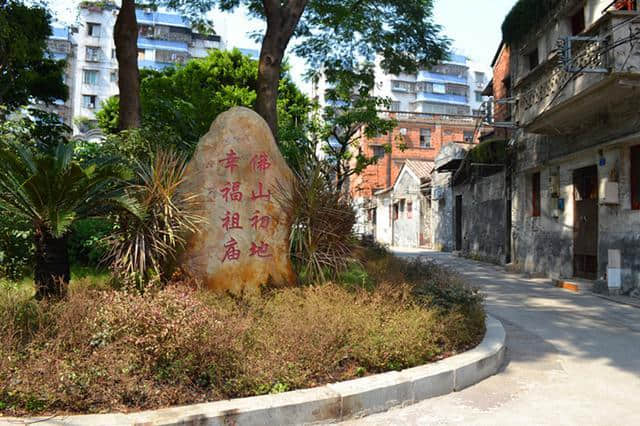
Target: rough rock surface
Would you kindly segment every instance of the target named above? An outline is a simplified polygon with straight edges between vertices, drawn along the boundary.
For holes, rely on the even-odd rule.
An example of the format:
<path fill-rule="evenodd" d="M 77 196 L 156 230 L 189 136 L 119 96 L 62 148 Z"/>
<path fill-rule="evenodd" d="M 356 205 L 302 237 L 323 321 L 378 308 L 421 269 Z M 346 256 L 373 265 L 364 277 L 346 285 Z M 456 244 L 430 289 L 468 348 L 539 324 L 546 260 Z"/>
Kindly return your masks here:
<path fill-rule="evenodd" d="M 202 205 L 200 214 L 208 220 L 208 224 L 202 226 L 201 231 L 191 237 L 182 259 L 185 270 L 215 291 L 253 291 L 266 284 L 281 286 L 294 284 L 295 279 L 289 256 L 290 219 L 277 202 L 283 191 L 291 191 L 293 175 L 279 151 L 274 138 L 266 122 L 255 112 L 246 108 L 236 107 L 222 114 L 214 121 L 209 132 L 200 140 L 186 173 L 187 178 L 186 189 L 201 196 Z"/>

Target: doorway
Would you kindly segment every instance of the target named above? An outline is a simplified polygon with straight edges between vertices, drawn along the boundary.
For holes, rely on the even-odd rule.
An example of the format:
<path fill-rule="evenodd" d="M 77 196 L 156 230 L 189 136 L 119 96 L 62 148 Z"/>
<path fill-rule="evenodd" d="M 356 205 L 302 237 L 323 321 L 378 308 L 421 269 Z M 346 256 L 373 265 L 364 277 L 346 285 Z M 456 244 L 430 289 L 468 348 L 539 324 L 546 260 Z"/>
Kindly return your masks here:
<path fill-rule="evenodd" d="M 462 195 L 456 196 L 455 211 L 455 247 L 456 251 L 462 251 Z"/>
<path fill-rule="evenodd" d="M 598 231 L 598 178 L 597 165 L 575 170 L 573 174 L 574 202 L 574 277 L 597 280 L 597 270 L 598 266 L 597 257 Z"/>

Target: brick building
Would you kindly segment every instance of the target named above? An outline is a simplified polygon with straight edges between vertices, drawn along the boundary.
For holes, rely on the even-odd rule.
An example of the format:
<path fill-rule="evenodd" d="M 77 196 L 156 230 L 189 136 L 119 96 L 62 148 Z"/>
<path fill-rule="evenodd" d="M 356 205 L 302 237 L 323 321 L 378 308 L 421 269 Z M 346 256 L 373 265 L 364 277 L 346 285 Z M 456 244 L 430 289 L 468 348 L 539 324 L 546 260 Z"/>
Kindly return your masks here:
<path fill-rule="evenodd" d="M 393 113 L 387 113 L 398 121 L 398 126 L 390 134 L 371 139 L 363 139 L 360 147 L 365 155 L 378 157 L 377 163 L 368 167 L 360 174 L 352 177 L 349 183 L 349 189 L 358 213 L 357 233 L 373 235 L 375 231 L 375 196 L 377 192 L 390 190 L 396 183 L 403 167 L 409 161 L 426 162 L 432 165 L 441 148 L 449 143 L 473 144 L 477 143 L 481 135 L 487 132 L 489 128 L 478 128 L 479 119 L 471 116 L 454 116 L 417 113 Z M 422 244 L 429 239 L 428 236 L 422 239 Z"/>
<path fill-rule="evenodd" d="M 391 187 L 395 182 L 406 160 L 434 161 L 442 146 L 452 142 L 477 143 L 479 134 L 476 130 L 477 119 L 473 117 L 461 116 L 444 116 L 415 113 L 391 113 L 390 115 L 398 120 L 398 125 L 394 131 L 387 135 L 372 139 L 363 141 L 361 148 L 366 156 L 374 156 L 378 158 L 377 164 L 370 166 L 359 175 L 352 178 L 350 182 L 350 194 L 354 200 L 365 198 L 370 199 L 376 191 Z M 387 146 L 391 146 L 391 152 L 387 152 Z"/>

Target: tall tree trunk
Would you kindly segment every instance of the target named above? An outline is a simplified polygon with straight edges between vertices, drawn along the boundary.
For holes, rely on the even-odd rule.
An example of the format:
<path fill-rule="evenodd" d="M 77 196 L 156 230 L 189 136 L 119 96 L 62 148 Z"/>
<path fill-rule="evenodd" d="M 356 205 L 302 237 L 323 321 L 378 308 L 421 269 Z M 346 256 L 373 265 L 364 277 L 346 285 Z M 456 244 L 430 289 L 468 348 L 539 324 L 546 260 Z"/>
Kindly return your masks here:
<path fill-rule="evenodd" d="M 114 29 L 114 38 L 119 69 L 119 130 L 139 128 L 141 123 L 140 90 L 137 41 L 138 37 L 137 21 L 135 11 L 135 0 L 123 0 Z"/>
<path fill-rule="evenodd" d="M 277 41 L 277 35 L 275 36 L 268 31 L 263 41 L 259 63 L 256 108 L 257 113 L 262 116 L 269 125 L 275 138 L 278 139 L 277 114 L 277 101 L 280 75 L 284 50 L 279 47 Z"/>
<path fill-rule="evenodd" d="M 35 272 L 34 277 L 36 288 L 36 298 L 41 299 L 52 297 L 62 297 L 70 280 L 70 267 L 67 246 L 67 241 L 66 237 L 58 238 L 53 237 L 47 230 L 42 227 L 36 227 L 35 234 Z"/>
<path fill-rule="evenodd" d="M 264 7 L 267 20 L 267 30 L 263 40 L 259 62 L 257 89 L 256 111 L 265 119 L 277 140 L 278 137 L 277 130 L 277 102 L 280 74 L 285 51 L 306 6 L 308 0 L 290 0 L 286 6 L 281 5 L 280 0 L 263 0 Z"/>

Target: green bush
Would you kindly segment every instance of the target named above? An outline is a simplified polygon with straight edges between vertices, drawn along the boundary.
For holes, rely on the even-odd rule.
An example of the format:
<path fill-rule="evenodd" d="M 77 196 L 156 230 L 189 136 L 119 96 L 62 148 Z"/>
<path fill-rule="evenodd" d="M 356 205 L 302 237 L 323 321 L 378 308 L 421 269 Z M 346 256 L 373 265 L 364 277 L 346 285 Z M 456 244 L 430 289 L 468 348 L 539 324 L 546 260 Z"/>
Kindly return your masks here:
<path fill-rule="evenodd" d="M 0 214 L 0 278 L 5 278 L 14 281 L 18 281 L 28 274 L 33 260 L 34 251 L 32 226 L 25 221 L 4 214 Z"/>
<path fill-rule="evenodd" d="M 104 239 L 114 231 L 114 225 L 112 221 L 105 219 L 85 219 L 75 222 L 71 228 L 68 242 L 68 246 L 71 263 L 77 265 L 87 266 L 95 268 L 99 268 L 108 251 L 108 246 L 105 242 Z"/>

